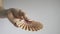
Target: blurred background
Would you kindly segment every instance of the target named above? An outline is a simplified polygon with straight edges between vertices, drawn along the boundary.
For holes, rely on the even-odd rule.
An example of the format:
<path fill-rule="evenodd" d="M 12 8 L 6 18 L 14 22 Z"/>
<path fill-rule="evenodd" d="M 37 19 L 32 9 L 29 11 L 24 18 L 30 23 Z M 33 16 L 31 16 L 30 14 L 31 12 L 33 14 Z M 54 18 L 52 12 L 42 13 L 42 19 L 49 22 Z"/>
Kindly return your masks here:
<path fill-rule="evenodd" d="M 17 28 L 11 23 L 10 22 L 7 18 L 1 19 L 0 17 L 0 34 L 60 34 L 60 0 L 4 0 L 4 7 L 5 9 L 14 8 L 22 9 L 27 15 L 30 19 L 35 20 L 40 22 L 44 25 L 43 29 L 36 32 L 35 30 L 35 32 L 27 31 L 24 30 L 20 28 Z"/>

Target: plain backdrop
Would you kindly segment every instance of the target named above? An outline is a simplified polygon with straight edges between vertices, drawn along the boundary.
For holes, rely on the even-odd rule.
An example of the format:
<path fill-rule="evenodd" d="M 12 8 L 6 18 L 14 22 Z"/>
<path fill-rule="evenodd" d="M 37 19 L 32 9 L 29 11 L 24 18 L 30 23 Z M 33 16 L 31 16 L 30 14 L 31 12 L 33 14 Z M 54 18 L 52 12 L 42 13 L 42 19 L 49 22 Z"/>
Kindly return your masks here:
<path fill-rule="evenodd" d="M 43 29 L 36 32 L 35 30 L 35 32 L 27 31 L 24 30 L 20 28 L 17 28 L 13 25 L 12 24 L 7 18 L 1 19 L 0 17 L 0 34 L 60 34 L 60 0 L 4 0 L 4 7 L 5 9 L 14 8 L 22 9 L 27 15 L 29 18 L 37 21 L 42 22 L 43 26 L 44 25 Z"/>

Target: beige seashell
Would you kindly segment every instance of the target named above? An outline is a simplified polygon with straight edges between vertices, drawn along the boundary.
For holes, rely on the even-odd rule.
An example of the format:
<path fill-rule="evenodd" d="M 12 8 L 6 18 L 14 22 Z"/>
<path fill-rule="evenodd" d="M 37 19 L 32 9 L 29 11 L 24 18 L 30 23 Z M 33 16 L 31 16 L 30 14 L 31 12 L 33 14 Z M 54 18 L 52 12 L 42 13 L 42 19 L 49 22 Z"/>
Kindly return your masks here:
<path fill-rule="evenodd" d="M 41 23 L 34 21 L 29 22 L 31 23 L 25 23 L 24 19 L 22 22 L 22 20 L 18 22 L 17 26 L 23 29 L 30 31 L 35 31 L 40 30 L 44 27 L 43 26 Z"/>

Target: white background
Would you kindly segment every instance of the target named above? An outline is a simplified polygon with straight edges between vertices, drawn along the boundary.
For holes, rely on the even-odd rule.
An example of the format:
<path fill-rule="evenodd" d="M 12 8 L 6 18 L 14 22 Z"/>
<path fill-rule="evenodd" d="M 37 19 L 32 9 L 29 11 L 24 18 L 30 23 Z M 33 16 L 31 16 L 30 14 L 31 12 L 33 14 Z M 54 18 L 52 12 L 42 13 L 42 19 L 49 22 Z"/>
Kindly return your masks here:
<path fill-rule="evenodd" d="M 31 19 L 42 22 L 42 23 L 44 26 L 42 30 L 41 31 L 33 32 L 26 31 L 21 29 L 22 28 L 16 28 L 13 24 L 12 26 L 12 22 L 11 24 L 10 22 L 7 18 L 3 19 L 0 19 L 0 34 L 60 34 L 60 0 L 4 0 L 4 7 L 5 9 L 12 8 L 18 8 L 24 10 L 24 11 L 29 17 Z"/>

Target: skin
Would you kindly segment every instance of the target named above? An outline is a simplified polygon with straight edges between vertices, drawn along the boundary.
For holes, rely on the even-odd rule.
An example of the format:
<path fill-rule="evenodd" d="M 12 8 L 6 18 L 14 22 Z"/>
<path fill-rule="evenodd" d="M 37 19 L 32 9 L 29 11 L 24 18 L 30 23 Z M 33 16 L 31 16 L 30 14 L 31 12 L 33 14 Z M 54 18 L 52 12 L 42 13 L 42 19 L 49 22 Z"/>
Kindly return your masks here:
<path fill-rule="evenodd" d="M 7 9 L 0 10 L 0 18 L 7 18 L 9 13 L 13 13 L 10 15 L 9 14 L 10 19 L 17 18 L 23 20 L 25 20 L 28 24 L 29 20 L 26 16 L 24 12 L 19 9 L 11 8 Z M 12 15 L 12 16 L 11 17 L 11 15 Z"/>
<path fill-rule="evenodd" d="M 18 27 L 14 21 L 13 20 L 17 18 L 18 19 L 27 21 L 25 22 L 28 23 L 29 21 L 29 20 L 25 15 L 25 13 L 20 10 L 13 8 L 11 8 L 7 10 L 7 16 L 8 18 L 11 22 L 13 24 L 17 27 Z"/>
<path fill-rule="evenodd" d="M 7 10 L 3 9 L 4 10 L 0 10 L 0 18 L 6 18 L 7 12 Z"/>
<path fill-rule="evenodd" d="M 18 10 L 14 8 L 9 8 L 11 9 L 6 9 L 0 10 L 0 18 L 4 18 L 8 16 L 6 15 L 9 14 L 11 12 L 15 19 L 16 18 L 23 19 L 27 19 L 27 16 L 26 18 L 25 13 L 20 10 Z"/>
<path fill-rule="evenodd" d="M 14 18 L 25 19 L 23 20 L 28 20 L 26 16 L 25 17 L 25 13 L 20 10 L 12 8 L 8 9 L 8 12 L 7 13 L 11 12 L 14 17 Z"/>

